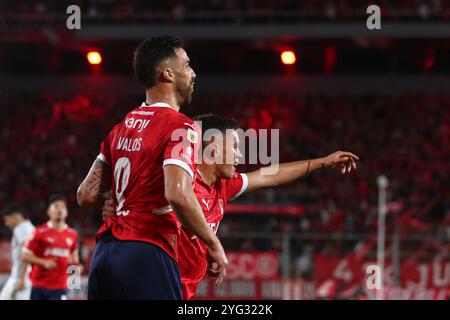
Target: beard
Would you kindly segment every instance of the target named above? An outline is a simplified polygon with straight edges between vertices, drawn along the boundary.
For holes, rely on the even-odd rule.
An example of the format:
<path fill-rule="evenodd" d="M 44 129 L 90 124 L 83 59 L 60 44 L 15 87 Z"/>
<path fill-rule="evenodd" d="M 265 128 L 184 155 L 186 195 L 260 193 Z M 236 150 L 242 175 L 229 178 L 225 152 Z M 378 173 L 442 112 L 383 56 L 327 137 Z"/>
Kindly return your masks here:
<path fill-rule="evenodd" d="M 187 93 L 186 94 L 184 98 L 185 102 L 186 105 L 191 103 L 192 99 L 192 89 L 189 88 Z"/>
<path fill-rule="evenodd" d="M 193 82 L 192 80 L 188 86 L 184 85 L 185 86 L 177 86 L 177 91 L 180 97 L 182 98 L 180 102 L 181 105 L 188 105 L 192 101 L 193 87 L 192 89 Z"/>

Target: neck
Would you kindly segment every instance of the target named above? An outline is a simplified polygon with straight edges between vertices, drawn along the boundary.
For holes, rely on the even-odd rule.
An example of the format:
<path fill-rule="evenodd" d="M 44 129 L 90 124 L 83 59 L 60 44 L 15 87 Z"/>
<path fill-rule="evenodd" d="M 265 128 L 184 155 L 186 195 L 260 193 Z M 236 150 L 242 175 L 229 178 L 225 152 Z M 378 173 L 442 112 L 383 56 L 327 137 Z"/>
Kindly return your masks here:
<path fill-rule="evenodd" d="M 59 221 L 58 220 L 54 220 L 52 221 L 51 219 L 51 223 L 53 228 L 59 231 L 60 230 L 64 228 L 65 226 L 65 222 L 63 220 Z"/>
<path fill-rule="evenodd" d="M 206 183 L 211 186 L 217 181 L 218 177 L 218 175 L 215 169 L 214 165 L 202 163 L 198 167 L 198 171 L 201 176 Z"/>
<path fill-rule="evenodd" d="M 146 90 L 146 103 L 151 105 L 152 104 L 160 102 L 166 103 L 171 106 L 171 108 L 178 112 L 180 110 L 180 106 L 176 97 L 172 90 L 167 89 L 169 88 L 159 87 L 153 87 Z"/>

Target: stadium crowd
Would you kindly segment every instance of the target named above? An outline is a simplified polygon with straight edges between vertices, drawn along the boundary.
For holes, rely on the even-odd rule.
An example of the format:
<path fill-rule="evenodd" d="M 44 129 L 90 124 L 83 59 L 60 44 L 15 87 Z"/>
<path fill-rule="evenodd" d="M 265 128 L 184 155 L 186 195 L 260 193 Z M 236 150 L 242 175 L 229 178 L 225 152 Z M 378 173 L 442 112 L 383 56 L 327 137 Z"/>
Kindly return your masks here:
<path fill-rule="evenodd" d="M 273 96 L 200 96 L 185 110 L 190 115 L 213 112 L 236 118 L 243 129 L 253 128 L 260 129 L 280 128 L 280 161 L 283 162 L 324 156 L 336 150 L 350 150 L 361 157 L 360 170 L 348 177 L 341 177 L 334 172 L 316 172 L 289 186 L 264 190 L 241 198 L 238 203 L 265 205 L 300 205 L 305 209 L 301 219 L 287 216 L 260 215 L 261 230 L 268 231 L 367 233 L 375 230 L 378 192 L 376 181 L 378 175 L 386 175 L 390 183 L 388 190 L 389 211 L 398 213 L 396 219 L 405 226 L 403 232 L 428 232 L 448 220 L 450 205 L 448 195 L 448 183 L 450 168 L 450 96 L 422 94 L 393 97 L 375 95 L 358 97 L 345 95 L 297 97 L 281 93 Z M 131 97 L 117 99 L 99 95 L 84 96 L 80 95 L 62 98 L 49 94 L 34 96 L 1 95 L 1 138 L 2 152 L 0 156 L 0 208 L 12 202 L 22 205 L 35 220 L 44 219 L 47 196 L 55 192 L 62 192 L 67 195 L 71 208 L 71 222 L 80 229 L 96 229 L 100 221 L 99 215 L 83 212 L 75 203 L 75 189 L 98 152 L 100 139 L 126 114 L 127 109 L 140 103 Z M 222 233 L 254 230 L 257 223 L 251 215 L 230 215 L 221 226 Z M 242 172 L 255 169 L 259 165 L 241 165 Z"/>
<path fill-rule="evenodd" d="M 141 20 L 166 23 L 186 22 L 190 23 L 221 22 L 244 23 L 286 22 L 312 20 L 348 20 L 361 18 L 366 16 L 366 8 L 374 2 L 370 1 L 345 0 L 333 1 L 326 1 L 310 0 L 306 1 L 294 0 L 239 1 L 235 0 L 227 1 L 223 0 L 179 1 L 181 0 L 161 1 L 135 0 L 131 1 L 117 0 L 79 0 L 70 2 L 70 4 L 78 4 L 87 15 L 87 20 L 102 22 L 108 21 L 129 22 Z M 450 7 L 447 1 L 439 0 L 428 1 L 416 0 L 384 0 L 377 3 L 380 7 L 384 17 L 395 20 L 400 19 L 448 20 L 450 16 Z M 37 19 L 57 20 L 60 12 L 65 12 L 68 5 L 66 1 L 48 0 L 35 2 L 26 0 L 7 1 L 0 5 L 0 10 L 4 19 L 11 19 L 14 15 L 20 19 L 30 20 Z"/>

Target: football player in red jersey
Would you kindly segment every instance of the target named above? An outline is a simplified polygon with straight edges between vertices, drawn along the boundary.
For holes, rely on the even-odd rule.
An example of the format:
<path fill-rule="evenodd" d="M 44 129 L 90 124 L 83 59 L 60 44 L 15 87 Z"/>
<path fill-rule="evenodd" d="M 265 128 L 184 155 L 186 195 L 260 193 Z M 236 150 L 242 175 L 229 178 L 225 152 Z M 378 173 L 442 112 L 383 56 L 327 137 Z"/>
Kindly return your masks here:
<path fill-rule="evenodd" d="M 212 155 L 210 159 L 199 164 L 194 191 L 203 210 L 206 219 L 212 230 L 216 232 L 224 214 L 228 201 L 232 200 L 244 193 L 267 187 L 273 187 L 291 182 L 319 168 L 337 168 L 343 175 L 356 169 L 356 161 L 360 159 L 350 152 L 338 151 L 323 158 L 292 162 L 279 164 L 278 170 L 274 170 L 275 174 L 271 175 L 264 175 L 258 170 L 244 174 L 236 171 L 236 166 L 241 155 L 238 148 L 239 144 L 239 138 L 236 131 L 237 121 L 210 114 L 193 118 L 201 124 L 203 134 L 210 129 L 216 129 L 223 133 L 223 139 L 214 139 L 214 141 L 203 141 L 203 150 L 207 151 L 204 156 Z M 207 271 L 210 276 L 216 277 L 220 274 L 212 267 L 213 262 L 209 257 L 204 244 L 194 235 L 183 227 L 181 234 L 179 254 L 179 264 L 181 273 L 184 299 L 193 299 L 198 285 Z M 113 200 L 108 200 L 104 202 L 103 215 L 106 220 L 115 214 Z"/>
<path fill-rule="evenodd" d="M 137 48 L 134 55 L 134 69 L 136 76 L 146 90 L 146 101 L 140 106 L 134 108 L 111 131 L 102 142 L 99 154 L 77 192 L 78 203 L 83 206 L 101 207 L 106 193 L 111 192 L 116 205 L 114 217 L 105 222 L 97 234 L 97 243 L 89 273 L 88 299 L 182 299 L 181 282 L 177 261 L 181 224 L 204 242 L 212 259 L 217 263 L 220 280 L 224 275 L 228 262 L 221 244 L 209 227 L 193 191 L 193 183 L 196 173 L 195 155 L 201 140 L 201 133 L 193 120 L 179 112 L 181 106 L 190 103 L 196 77 L 180 38 L 171 36 L 156 36 L 142 42 Z"/>
<path fill-rule="evenodd" d="M 36 228 L 32 237 L 24 246 L 22 256 L 22 260 L 26 263 L 32 264 L 32 269 L 30 277 L 32 283 L 31 300 L 63 300 L 67 298 L 67 288 L 68 268 L 69 264 L 79 265 L 78 238 L 78 233 L 73 229 L 68 227 L 66 221 L 68 214 L 66 199 L 62 196 L 54 195 L 50 197 L 49 206 L 47 212 L 49 218 L 48 222 Z"/>

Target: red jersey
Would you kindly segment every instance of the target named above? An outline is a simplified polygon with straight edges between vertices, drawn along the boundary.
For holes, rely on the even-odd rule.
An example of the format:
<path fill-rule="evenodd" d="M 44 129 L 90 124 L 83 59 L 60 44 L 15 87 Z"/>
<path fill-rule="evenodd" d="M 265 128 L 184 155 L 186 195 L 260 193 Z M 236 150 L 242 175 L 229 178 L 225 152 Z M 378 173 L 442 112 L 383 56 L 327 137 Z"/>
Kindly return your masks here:
<path fill-rule="evenodd" d="M 56 261 L 57 265 L 54 269 L 48 270 L 39 265 L 35 264 L 32 266 L 32 270 L 30 274 L 30 279 L 34 287 L 45 289 L 67 289 L 67 279 L 68 275 L 67 270 L 69 263 L 69 255 L 78 248 L 78 235 L 76 231 L 66 225 L 63 229 L 59 231 L 53 228 L 50 221 L 36 228 L 33 237 L 25 244 L 24 251 L 31 251 L 36 257 L 47 259 L 52 259 Z"/>
<path fill-rule="evenodd" d="M 196 177 L 194 191 L 201 206 L 206 219 L 213 232 L 216 233 L 220 222 L 224 215 L 224 211 L 228 201 L 235 199 L 246 190 L 248 183 L 247 175 L 236 172 L 231 179 L 220 179 L 212 186 L 208 185 L 199 174 Z M 206 273 L 207 265 L 206 255 L 207 251 L 207 246 L 191 232 L 182 227 L 180 240 L 179 261 L 179 266 L 181 275 L 183 294 L 183 299 L 191 299 L 195 294 L 198 285 Z"/>
<path fill-rule="evenodd" d="M 101 144 L 101 151 L 97 158 L 111 165 L 113 174 L 112 185 L 113 195 L 116 205 L 116 214 L 106 221 L 97 234 L 97 239 L 109 229 L 115 237 L 121 240 L 131 240 L 147 242 L 158 246 L 177 261 L 179 233 L 181 226 L 165 198 L 163 166 L 170 165 L 176 165 L 187 171 L 193 179 L 196 172 L 195 158 L 201 138 L 199 127 L 193 120 L 171 108 L 168 104 L 160 103 L 150 105 L 144 104 L 128 113 L 121 123 L 116 125 Z"/>

